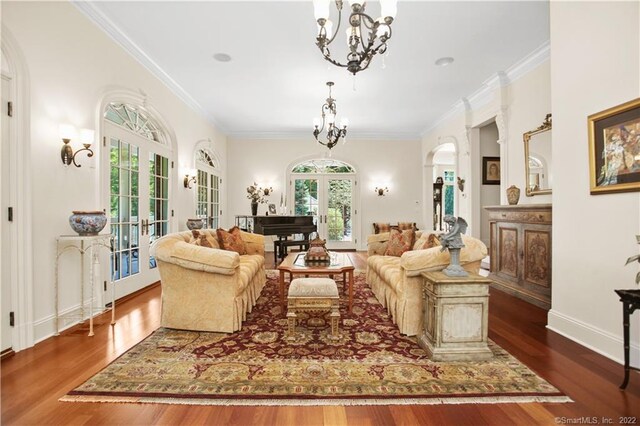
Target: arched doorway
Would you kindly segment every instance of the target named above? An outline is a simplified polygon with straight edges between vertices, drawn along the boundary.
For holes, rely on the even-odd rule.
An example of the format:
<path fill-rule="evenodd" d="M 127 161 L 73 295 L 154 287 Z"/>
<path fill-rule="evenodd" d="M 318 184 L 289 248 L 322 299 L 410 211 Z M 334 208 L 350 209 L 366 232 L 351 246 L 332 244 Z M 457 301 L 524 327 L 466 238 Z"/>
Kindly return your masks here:
<path fill-rule="evenodd" d="M 103 113 L 104 121 L 102 129 L 106 151 L 103 160 L 106 164 L 104 170 L 108 175 L 109 188 L 108 193 L 110 210 L 109 221 L 111 232 L 115 239 L 111 257 L 111 279 L 116 287 L 116 298 L 129 294 L 159 280 L 155 259 L 149 253 L 150 244 L 170 231 L 170 204 L 172 153 L 168 132 L 161 125 L 159 120 L 145 107 L 131 103 L 110 102 L 105 105 Z"/>
<path fill-rule="evenodd" d="M 440 211 L 438 211 L 439 217 L 437 217 L 438 229 L 442 229 L 441 218 L 446 215 L 457 215 L 457 206 L 455 200 L 455 187 L 457 176 L 456 169 L 457 165 L 456 158 L 456 149 L 454 143 L 445 143 L 440 145 L 434 150 L 433 161 L 433 183 L 438 177 L 442 179 L 443 184 L 441 198 Z"/>
<path fill-rule="evenodd" d="M 357 242 L 356 230 L 358 229 L 357 222 L 356 196 L 357 174 L 355 167 L 343 161 L 329 158 L 304 160 L 296 163 L 289 170 L 289 180 L 290 184 L 289 199 L 293 201 L 292 212 L 296 215 L 312 215 L 317 226 L 319 236 L 327 241 L 327 248 L 334 249 L 355 249 Z"/>
<path fill-rule="evenodd" d="M 443 225 L 442 218 L 446 215 L 458 215 L 459 209 L 459 203 L 458 196 L 461 192 L 456 190 L 458 182 L 458 163 L 457 159 L 458 155 L 456 142 L 454 137 L 448 137 L 444 140 L 450 140 L 450 142 L 443 142 L 433 148 L 433 150 L 427 155 L 426 166 L 425 185 L 428 187 L 426 192 L 431 202 L 426 204 L 426 206 L 431 205 L 431 210 L 427 212 L 427 218 L 431 213 L 431 221 L 425 223 L 432 223 L 432 230 L 443 230 Z M 441 182 L 442 186 L 439 189 L 440 193 L 436 195 L 434 183 Z"/>
<path fill-rule="evenodd" d="M 210 148 L 198 148 L 195 154 L 195 162 L 197 173 L 196 210 L 196 216 L 203 219 L 206 228 L 216 229 L 220 227 L 221 211 L 221 179 L 220 162 L 216 154 Z"/>

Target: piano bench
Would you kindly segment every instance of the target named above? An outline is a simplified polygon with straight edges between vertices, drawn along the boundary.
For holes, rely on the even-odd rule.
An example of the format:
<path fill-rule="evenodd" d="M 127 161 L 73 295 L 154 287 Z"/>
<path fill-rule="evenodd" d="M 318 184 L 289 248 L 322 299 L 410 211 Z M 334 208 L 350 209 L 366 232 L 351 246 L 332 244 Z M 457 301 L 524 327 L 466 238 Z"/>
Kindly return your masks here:
<path fill-rule="evenodd" d="M 284 259 L 288 255 L 287 247 L 294 246 L 298 246 L 302 250 L 308 250 L 309 246 L 309 239 L 301 240 L 296 240 L 280 239 L 278 240 L 274 240 L 274 262 L 276 265 Z"/>

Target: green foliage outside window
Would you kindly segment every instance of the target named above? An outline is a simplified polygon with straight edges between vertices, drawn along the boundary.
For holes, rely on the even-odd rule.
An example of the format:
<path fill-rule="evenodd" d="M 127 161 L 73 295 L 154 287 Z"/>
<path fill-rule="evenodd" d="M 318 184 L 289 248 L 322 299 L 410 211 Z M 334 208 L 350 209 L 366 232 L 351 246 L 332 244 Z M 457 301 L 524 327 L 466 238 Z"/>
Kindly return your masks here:
<path fill-rule="evenodd" d="M 453 215 L 454 213 L 454 186 L 452 185 L 445 185 L 444 198 L 444 205 L 445 215 Z"/>
<path fill-rule="evenodd" d="M 328 239 L 331 241 L 341 241 L 344 236 L 345 223 L 344 222 L 342 213 L 340 209 L 334 208 L 328 208 Z"/>

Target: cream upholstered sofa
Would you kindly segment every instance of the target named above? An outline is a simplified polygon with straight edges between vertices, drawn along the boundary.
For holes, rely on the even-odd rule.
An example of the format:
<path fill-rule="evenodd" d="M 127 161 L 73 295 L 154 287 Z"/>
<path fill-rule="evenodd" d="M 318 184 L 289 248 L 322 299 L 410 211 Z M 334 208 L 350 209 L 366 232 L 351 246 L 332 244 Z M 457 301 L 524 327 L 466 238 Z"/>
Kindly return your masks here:
<path fill-rule="evenodd" d="M 247 312 L 251 312 L 266 282 L 264 259 L 264 235 L 241 232 L 241 237 L 245 244 L 247 254 L 240 255 L 236 252 L 219 249 L 215 230 L 200 230 L 213 248 L 196 245 L 191 231 L 169 234 L 157 240 L 152 246 L 152 254 L 157 260 L 161 279 L 162 295 L 162 305 L 161 326 L 170 328 L 231 333 L 240 329 Z"/>
<path fill-rule="evenodd" d="M 403 334 L 411 336 L 418 334 L 422 328 L 423 307 L 421 274 L 424 272 L 444 269 L 451 262 L 448 250 L 441 252 L 441 245 L 426 249 L 422 249 L 430 233 L 417 231 L 412 250 L 404 252 L 401 256 L 384 256 L 390 236 L 389 232 L 371 235 L 368 239 L 367 282 L 378 300 L 387 310 Z M 460 263 L 468 271 L 478 273 L 480 266 L 480 262 L 487 254 L 487 249 L 483 242 L 475 238 L 463 235 L 462 238 L 465 245 L 460 254 Z"/>

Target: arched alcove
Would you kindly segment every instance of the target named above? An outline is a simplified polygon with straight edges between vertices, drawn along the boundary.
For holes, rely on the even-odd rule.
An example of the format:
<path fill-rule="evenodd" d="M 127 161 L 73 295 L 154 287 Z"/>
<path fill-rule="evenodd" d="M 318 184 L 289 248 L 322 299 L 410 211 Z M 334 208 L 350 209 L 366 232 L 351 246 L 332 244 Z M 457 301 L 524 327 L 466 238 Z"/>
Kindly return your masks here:
<path fill-rule="evenodd" d="M 428 201 L 425 205 L 427 219 L 426 223 L 431 224 L 432 229 L 437 230 L 441 230 L 441 218 L 446 214 L 458 215 L 458 197 L 459 191 L 456 191 L 458 174 L 458 146 L 457 139 L 453 136 L 439 137 L 439 144 L 434 147 L 427 155 L 425 163 L 425 173 L 424 177 L 426 198 Z M 443 182 L 441 199 L 439 203 L 434 195 L 434 184 L 439 176 Z"/>

